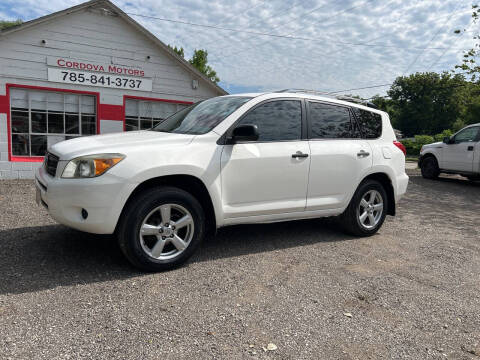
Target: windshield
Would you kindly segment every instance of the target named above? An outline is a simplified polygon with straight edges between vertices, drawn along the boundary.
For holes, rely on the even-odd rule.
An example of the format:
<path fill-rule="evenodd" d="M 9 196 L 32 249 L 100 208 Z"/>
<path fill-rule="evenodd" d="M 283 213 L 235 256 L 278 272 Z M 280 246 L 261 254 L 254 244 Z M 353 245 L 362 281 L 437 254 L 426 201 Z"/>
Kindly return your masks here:
<path fill-rule="evenodd" d="M 232 113 L 242 105 L 251 99 L 251 97 L 231 96 L 226 97 L 217 97 L 199 102 L 189 107 L 179 111 L 169 117 L 164 121 L 156 126 L 152 130 L 156 131 L 173 133 L 190 134 L 198 135 L 199 134 L 204 134 L 210 131 Z"/>

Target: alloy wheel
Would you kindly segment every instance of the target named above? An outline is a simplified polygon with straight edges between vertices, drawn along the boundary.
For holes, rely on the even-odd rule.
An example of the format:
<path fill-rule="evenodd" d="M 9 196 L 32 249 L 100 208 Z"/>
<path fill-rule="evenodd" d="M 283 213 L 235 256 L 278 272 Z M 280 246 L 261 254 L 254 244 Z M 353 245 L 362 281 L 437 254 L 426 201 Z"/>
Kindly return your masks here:
<path fill-rule="evenodd" d="M 382 195 L 376 190 L 370 190 L 364 194 L 357 209 L 357 215 L 359 222 L 364 228 L 369 230 L 377 226 L 380 221 L 382 217 L 384 205 Z"/>
<path fill-rule="evenodd" d="M 141 225 L 139 234 L 141 246 L 145 253 L 156 260 L 168 260 L 179 256 L 189 246 L 194 234 L 194 222 L 191 213 L 181 205 L 168 203 L 170 204 L 164 204 L 152 210 L 145 218 Z"/>

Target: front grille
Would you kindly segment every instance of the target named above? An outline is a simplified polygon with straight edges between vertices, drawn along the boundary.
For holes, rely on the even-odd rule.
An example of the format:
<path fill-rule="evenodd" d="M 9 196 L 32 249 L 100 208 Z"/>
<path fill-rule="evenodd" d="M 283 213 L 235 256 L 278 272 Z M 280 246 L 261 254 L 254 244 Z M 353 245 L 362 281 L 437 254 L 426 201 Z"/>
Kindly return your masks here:
<path fill-rule="evenodd" d="M 53 178 L 56 174 L 56 172 L 58 164 L 59 158 L 56 156 L 50 153 L 47 153 L 46 155 L 45 164 L 45 168 L 48 174 L 52 176 Z"/>

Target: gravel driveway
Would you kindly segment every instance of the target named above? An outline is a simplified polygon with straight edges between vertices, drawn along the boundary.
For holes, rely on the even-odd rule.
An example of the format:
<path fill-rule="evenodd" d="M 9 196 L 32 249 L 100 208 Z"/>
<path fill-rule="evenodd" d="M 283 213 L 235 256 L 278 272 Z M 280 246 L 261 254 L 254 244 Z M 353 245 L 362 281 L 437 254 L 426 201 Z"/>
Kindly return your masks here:
<path fill-rule="evenodd" d="M 264 225 L 238 226 L 222 229 L 216 238 L 208 240 L 185 267 L 165 273 L 147 274 L 136 271 L 123 258 L 111 237 L 88 235 L 55 224 L 44 210 L 34 205 L 34 188 L 31 181 L 0 181 L 0 359 L 213 359 L 382 359 L 387 358 L 480 359 L 480 183 L 471 183 L 458 177 L 445 177 L 437 181 L 428 181 L 412 175 L 407 196 L 400 202 L 397 217 L 389 217 L 378 235 L 359 240 L 343 234 L 331 220 L 314 220 Z"/>

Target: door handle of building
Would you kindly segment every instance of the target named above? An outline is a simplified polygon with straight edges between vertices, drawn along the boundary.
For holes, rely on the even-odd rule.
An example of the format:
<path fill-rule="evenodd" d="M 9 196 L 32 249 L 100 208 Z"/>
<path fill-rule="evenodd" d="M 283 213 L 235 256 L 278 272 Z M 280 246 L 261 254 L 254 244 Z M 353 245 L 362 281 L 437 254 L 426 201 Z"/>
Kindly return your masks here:
<path fill-rule="evenodd" d="M 304 153 L 300 152 L 302 151 L 297 151 L 296 153 L 291 155 L 293 159 L 294 158 L 304 158 L 308 157 L 308 154 Z"/>
<path fill-rule="evenodd" d="M 361 151 L 357 153 L 357 157 L 366 157 L 370 155 L 370 153 L 363 150 L 361 150 Z"/>
<path fill-rule="evenodd" d="M 473 151 L 474 150 L 474 146 L 468 146 L 467 150 L 469 151 Z"/>

